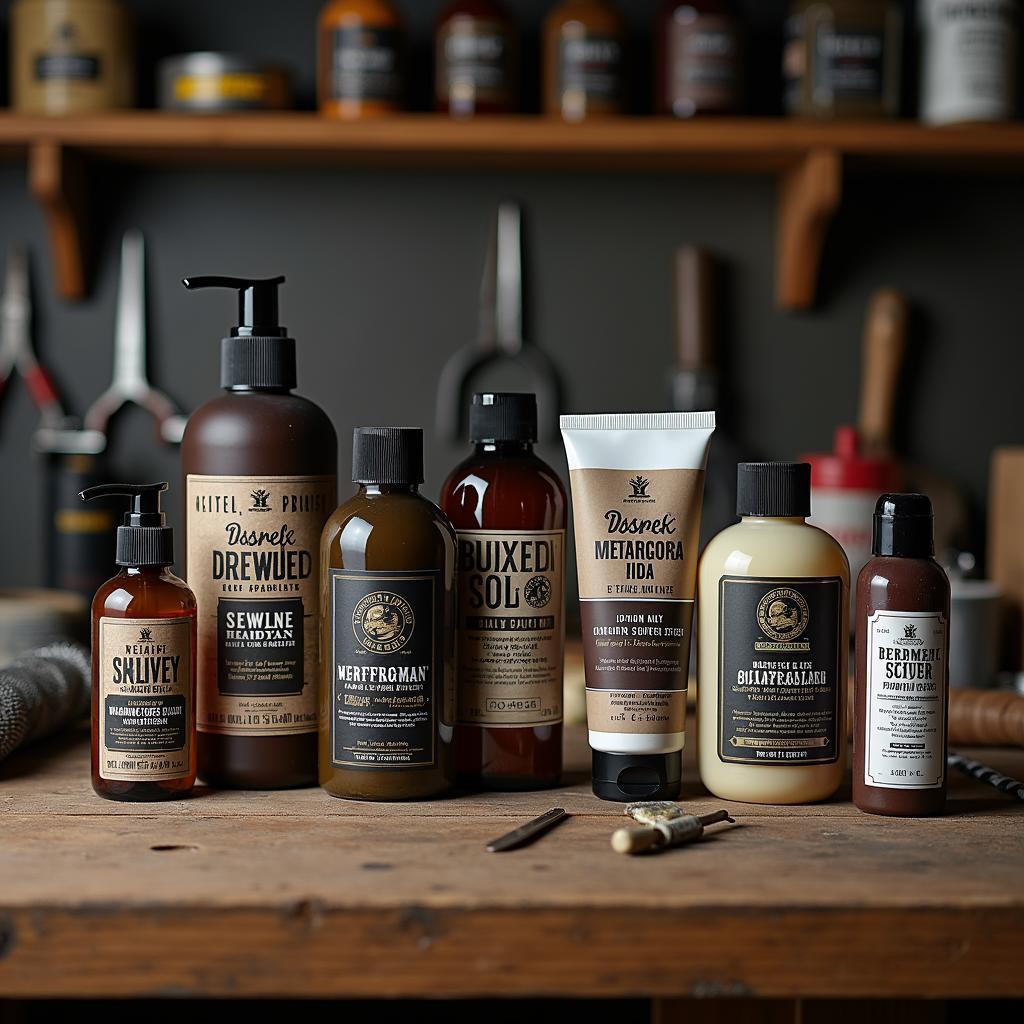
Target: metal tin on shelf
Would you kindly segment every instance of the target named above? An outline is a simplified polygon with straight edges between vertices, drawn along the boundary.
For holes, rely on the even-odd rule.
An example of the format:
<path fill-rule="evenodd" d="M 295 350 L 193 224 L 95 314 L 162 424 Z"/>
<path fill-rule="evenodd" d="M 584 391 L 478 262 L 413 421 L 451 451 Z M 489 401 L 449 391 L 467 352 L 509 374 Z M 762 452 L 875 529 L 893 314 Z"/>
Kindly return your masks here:
<path fill-rule="evenodd" d="M 158 104 L 161 109 L 194 112 L 233 112 L 249 110 L 276 110 L 289 108 L 290 102 L 290 84 L 288 72 L 283 68 L 260 60 L 238 55 L 214 52 L 196 52 L 166 58 L 159 63 L 157 73 Z"/>

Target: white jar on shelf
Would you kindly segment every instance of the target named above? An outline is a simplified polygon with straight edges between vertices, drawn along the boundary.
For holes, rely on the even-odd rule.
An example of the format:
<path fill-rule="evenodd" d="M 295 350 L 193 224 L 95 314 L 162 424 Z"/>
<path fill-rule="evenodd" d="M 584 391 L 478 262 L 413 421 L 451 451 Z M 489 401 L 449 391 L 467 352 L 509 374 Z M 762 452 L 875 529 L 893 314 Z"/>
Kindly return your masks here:
<path fill-rule="evenodd" d="M 1018 34 L 1018 6 L 1015 0 L 920 0 L 920 19 L 922 36 L 921 83 L 921 120 L 933 124 L 1004 121 L 1013 118 L 1016 95 L 1016 73 Z"/>

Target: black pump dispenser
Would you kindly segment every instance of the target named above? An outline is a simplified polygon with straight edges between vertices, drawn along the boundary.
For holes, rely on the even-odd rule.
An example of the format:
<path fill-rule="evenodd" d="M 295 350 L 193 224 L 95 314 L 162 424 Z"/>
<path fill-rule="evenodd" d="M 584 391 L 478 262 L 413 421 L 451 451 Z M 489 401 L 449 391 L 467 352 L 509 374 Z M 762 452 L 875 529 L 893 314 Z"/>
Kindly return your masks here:
<path fill-rule="evenodd" d="M 221 387 L 227 389 L 269 389 L 292 390 L 297 384 L 295 349 L 295 340 L 287 336 L 287 329 L 279 324 L 278 303 L 278 287 L 286 281 L 284 276 L 265 279 L 238 278 L 223 276 L 201 276 L 182 279 L 183 285 L 190 290 L 215 287 L 235 290 L 238 295 L 238 323 L 221 342 Z"/>
<path fill-rule="evenodd" d="M 173 530 L 165 525 L 165 516 L 161 509 L 161 493 L 169 487 L 165 481 L 151 484 L 107 484 L 94 486 L 80 492 L 79 497 L 84 500 L 115 495 L 132 497 L 132 508 L 125 513 L 123 524 L 117 528 L 116 565 L 129 567 L 164 566 L 173 564 Z"/>

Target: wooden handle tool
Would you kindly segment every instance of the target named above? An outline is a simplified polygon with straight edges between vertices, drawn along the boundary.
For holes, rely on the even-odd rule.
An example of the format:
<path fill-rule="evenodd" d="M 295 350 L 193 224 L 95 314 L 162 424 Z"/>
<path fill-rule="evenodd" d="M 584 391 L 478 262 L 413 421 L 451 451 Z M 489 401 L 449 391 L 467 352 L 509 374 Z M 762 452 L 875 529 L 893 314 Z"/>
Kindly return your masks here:
<path fill-rule="evenodd" d="M 684 815 L 657 819 L 652 825 L 645 827 L 627 827 L 616 830 L 611 837 L 612 848 L 617 852 L 625 854 L 636 854 L 656 851 L 698 840 L 703 837 L 706 826 L 720 822 L 734 822 L 727 811 L 721 810 L 702 816 Z"/>
<path fill-rule="evenodd" d="M 950 691 L 949 710 L 949 742 L 966 746 L 1004 746 L 1009 745 L 1024 747 L 1024 698 L 1011 692 L 992 690 L 954 689 Z"/>
<path fill-rule="evenodd" d="M 907 303 L 903 296 L 893 289 L 885 288 L 876 292 L 870 302 L 865 323 L 861 390 L 858 426 L 864 452 L 871 455 L 886 455 L 891 453 L 893 446 L 893 418 L 900 374 L 906 347 Z"/>

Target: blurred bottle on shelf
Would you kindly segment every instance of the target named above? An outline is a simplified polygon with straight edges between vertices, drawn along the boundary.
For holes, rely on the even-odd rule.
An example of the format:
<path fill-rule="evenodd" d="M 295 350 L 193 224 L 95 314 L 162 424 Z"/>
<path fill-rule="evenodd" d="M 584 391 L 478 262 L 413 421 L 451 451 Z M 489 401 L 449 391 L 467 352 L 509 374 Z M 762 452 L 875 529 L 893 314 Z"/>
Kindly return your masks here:
<path fill-rule="evenodd" d="M 789 115 L 823 119 L 849 119 L 894 117 L 898 115 L 900 95 L 902 18 L 899 6 L 889 0 L 795 0 L 786 24 L 783 55 L 784 105 Z"/>
<path fill-rule="evenodd" d="M 18 0 L 11 8 L 10 35 L 10 87 L 12 108 L 20 112 L 51 115 L 85 114 L 133 106 L 135 79 L 135 59 L 132 21 L 124 5 L 116 0 Z"/>
<path fill-rule="evenodd" d="M 318 98 L 320 112 L 327 116 L 350 120 L 390 115 L 401 109 L 403 100 L 404 24 L 400 14 L 389 0 L 331 0 L 321 11 L 318 23 Z"/>
<path fill-rule="evenodd" d="M 1013 118 L 1016 96 L 1016 74 L 1018 39 L 1018 4 L 1012 0 L 985 0 L 969 3 L 958 0 L 921 0 L 919 11 L 921 27 L 921 120 L 933 124 L 1004 121 Z"/>
<path fill-rule="evenodd" d="M 549 13 L 544 23 L 544 113 L 570 121 L 578 121 L 597 116 L 612 116 L 624 113 L 624 74 L 625 26 L 619 13 L 606 0 L 566 0 Z"/>
<path fill-rule="evenodd" d="M 731 5 L 723 0 L 695 0 L 689 3 L 668 2 L 661 15 L 656 32 L 656 82 L 655 109 L 660 113 L 685 118 L 706 114 L 738 113 L 742 104 L 743 69 L 740 25 Z"/>
<path fill-rule="evenodd" d="M 435 108 L 456 117 L 469 117 L 474 115 L 510 113 L 516 110 L 518 103 L 518 36 L 516 27 L 501 5 L 493 0 L 456 0 L 444 8 L 438 19 L 435 34 Z"/>

